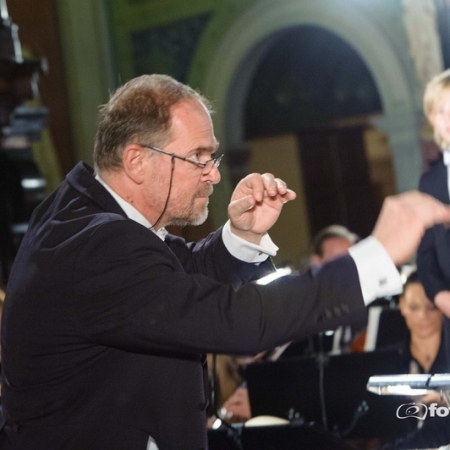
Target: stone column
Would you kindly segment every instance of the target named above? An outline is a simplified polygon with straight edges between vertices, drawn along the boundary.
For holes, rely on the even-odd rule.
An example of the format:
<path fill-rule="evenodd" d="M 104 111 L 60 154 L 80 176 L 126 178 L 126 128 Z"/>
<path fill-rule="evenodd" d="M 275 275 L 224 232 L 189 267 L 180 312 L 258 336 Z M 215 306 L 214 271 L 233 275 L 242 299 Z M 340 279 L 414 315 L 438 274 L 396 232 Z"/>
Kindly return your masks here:
<path fill-rule="evenodd" d="M 423 89 L 428 81 L 443 70 L 443 60 L 436 13 L 436 8 L 433 0 L 402 0 L 404 11 L 403 19 L 408 38 L 410 55 L 414 61 L 418 79 Z"/>
<path fill-rule="evenodd" d="M 403 111 L 405 112 L 388 113 L 384 116 L 373 120 L 374 124 L 388 135 L 390 147 L 392 151 L 393 161 L 396 175 L 397 191 L 402 192 L 413 189 L 417 189 L 419 181 L 423 168 L 422 157 L 419 134 L 419 128 L 421 121 L 421 113 L 417 113 L 410 111 Z"/>

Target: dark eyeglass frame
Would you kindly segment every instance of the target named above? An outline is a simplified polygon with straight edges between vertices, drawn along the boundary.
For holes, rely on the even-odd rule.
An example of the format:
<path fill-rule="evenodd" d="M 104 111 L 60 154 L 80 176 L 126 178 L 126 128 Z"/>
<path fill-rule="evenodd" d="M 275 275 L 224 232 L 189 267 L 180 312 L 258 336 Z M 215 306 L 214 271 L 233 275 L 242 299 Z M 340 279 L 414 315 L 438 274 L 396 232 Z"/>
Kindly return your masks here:
<path fill-rule="evenodd" d="M 194 164 L 198 167 L 202 169 L 202 175 L 208 175 L 211 171 L 214 166 L 218 168 L 224 155 L 224 154 L 209 160 L 204 163 L 192 160 L 186 157 L 183 157 L 174 153 L 168 152 L 162 149 L 151 145 L 143 144 L 137 144 L 142 147 L 147 148 L 160 153 L 165 154 L 178 159 Z"/>

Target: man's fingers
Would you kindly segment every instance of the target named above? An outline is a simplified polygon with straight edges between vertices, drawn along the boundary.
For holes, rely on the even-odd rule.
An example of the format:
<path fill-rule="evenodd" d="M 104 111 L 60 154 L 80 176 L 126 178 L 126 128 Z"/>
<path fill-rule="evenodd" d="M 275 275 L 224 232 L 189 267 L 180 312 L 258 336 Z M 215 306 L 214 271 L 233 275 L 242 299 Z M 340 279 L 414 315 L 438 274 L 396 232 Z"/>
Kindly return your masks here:
<path fill-rule="evenodd" d="M 252 195 L 256 202 L 261 202 L 266 196 L 273 198 L 279 196 L 283 197 L 283 202 L 285 203 L 296 198 L 295 192 L 288 188 L 286 182 L 279 178 L 275 178 L 273 174 L 269 173 L 265 173 L 261 175 L 256 173 L 254 173 L 247 176 L 239 183 L 234 192 L 232 200 L 235 200 L 236 197 L 240 195 Z"/>
<path fill-rule="evenodd" d="M 287 189 L 285 194 L 282 196 L 284 199 L 284 203 L 288 202 L 289 201 L 294 200 L 296 197 L 296 193 L 290 189 Z"/>
<path fill-rule="evenodd" d="M 264 173 L 262 176 L 263 181 L 264 185 L 264 188 L 267 194 L 272 197 L 277 195 L 279 191 L 280 187 L 281 189 L 284 183 L 284 189 L 286 189 L 286 184 L 279 179 L 276 179 L 273 174 L 269 173 Z"/>
<path fill-rule="evenodd" d="M 438 223 L 443 224 L 443 223 L 448 224 L 450 223 L 450 207 L 439 202 L 433 199 L 434 200 L 433 204 L 430 204 L 427 211 L 424 207 L 420 213 L 426 227 L 430 227 Z"/>
<path fill-rule="evenodd" d="M 235 218 L 239 217 L 244 213 L 254 207 L 255 203 L 255 198 L 251 195 L 247 195 L 247 196 L 234 200 L 229 204 L 228 208 L 229 216 Z"/>
<path fill-rule="evenodd" d="M 430 195 L 416 191 L 410 191 L 387 199 L 387 204 L 393 208 L 403 208 L 405 213 L 409 212 L 413 216 L 422 223 L 425 228 L 430 227 L 438 223 L 450 223 L 450 207 L 440 202 Z M 394 204 L 398 201 L 398 205 Z"/>

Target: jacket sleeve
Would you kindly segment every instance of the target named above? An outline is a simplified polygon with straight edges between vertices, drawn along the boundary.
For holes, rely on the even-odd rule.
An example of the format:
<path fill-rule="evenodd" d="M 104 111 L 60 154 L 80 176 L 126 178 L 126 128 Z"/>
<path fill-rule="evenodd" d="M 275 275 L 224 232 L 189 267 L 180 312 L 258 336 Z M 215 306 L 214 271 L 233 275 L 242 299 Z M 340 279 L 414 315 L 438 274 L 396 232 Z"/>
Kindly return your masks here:
<path fill-rule="evenodd" d="M 69 303 L 71 322 L 75 332 L 84 335 L 87 340 L 100 344 L 135 351 L 205 352 L 254 354 L 261 351 L 321 330 L 326 330 L 351 321 L 352 316 L 365 308 L 354 262 L 350 256 L 345 256 L 327 264 L 315 274 L 310 272 L 285 277 L 265 286 L 248 283 L 236 290 L 231 284 L 207 275 L 226 271 L 227 261 L 218 242 L 217 252 L 207 255 L 203 270 L 198 270 L 200 263 L 192 261 L 188 272 L 163 241 L 150 239 L 148 235 L 122 221 L 102 225 L 81 245 L 72 272 L 71 284 L 77 288 L 66 294 L 64 301 Z M 238 271 L 241 266 L 234 261 L 229 267 L 230 272 Z"/>
<path fill-rule="evenodd" d="M 166 242 L 169 247 L 174 253 L 187 273 L 195 274 L 202 274 L 220 281 L 228 283 L 232 283 L 235 288 L 273 272 L 275 269 L 269 257 L 264 263 L 257 265 L 241 261 L 232 256 L 228 251 L 225 246 L 222 239 L 222 227 L 216 231 L 200 241 L 192 243 L 186 243 L 182 238 L 171 235 L 167 235 Z"/>

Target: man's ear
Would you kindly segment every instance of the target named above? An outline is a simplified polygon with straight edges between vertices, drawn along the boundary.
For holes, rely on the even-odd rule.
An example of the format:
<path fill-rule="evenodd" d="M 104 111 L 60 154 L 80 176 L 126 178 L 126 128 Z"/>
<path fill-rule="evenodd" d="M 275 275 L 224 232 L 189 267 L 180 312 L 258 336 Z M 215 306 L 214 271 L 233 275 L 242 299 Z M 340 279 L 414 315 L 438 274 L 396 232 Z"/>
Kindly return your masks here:
<path fill-rule="evenodd" d="M 142 147 L 136 144 L 129 144 L 124 148 L 122 159 L 124 170 L 127 174 L 135 183 L 140 184 L 144 181 L 145 177 L 144 170 L 145 162 L 145 158 L 147 154 L 146 150 Z"/>

